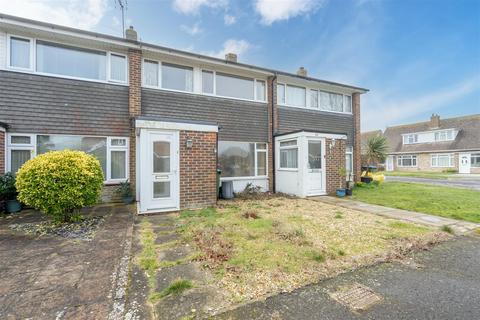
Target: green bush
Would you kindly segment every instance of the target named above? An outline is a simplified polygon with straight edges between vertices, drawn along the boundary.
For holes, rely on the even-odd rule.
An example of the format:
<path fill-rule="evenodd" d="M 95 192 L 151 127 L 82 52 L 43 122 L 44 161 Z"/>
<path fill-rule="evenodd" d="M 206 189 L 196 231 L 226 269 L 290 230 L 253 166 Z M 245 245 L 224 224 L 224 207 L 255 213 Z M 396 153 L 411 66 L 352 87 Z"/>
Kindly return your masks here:
<path fill-rule="evenodd" d="M 17 193 L 17 191 L 15 187 L 15 175 L 9 172 L 2 176 L 0 176 L 0 200 L 12 200 L 16 199 Z"/>
<path fill-rule="evenodd" d="M 75 214 L 77 209 L 97 203 L 103 183 L 103 173 L 99 162 L 96 158 L 80 151 L 63 150 L 65 151 L 53 151 L 38 156 L 30 160 L 21 167 L 17 174 L 16 186 L 18 191 L 18 200 L 51 216 L 57 221 L 66 222 L 71 221 Z"/>

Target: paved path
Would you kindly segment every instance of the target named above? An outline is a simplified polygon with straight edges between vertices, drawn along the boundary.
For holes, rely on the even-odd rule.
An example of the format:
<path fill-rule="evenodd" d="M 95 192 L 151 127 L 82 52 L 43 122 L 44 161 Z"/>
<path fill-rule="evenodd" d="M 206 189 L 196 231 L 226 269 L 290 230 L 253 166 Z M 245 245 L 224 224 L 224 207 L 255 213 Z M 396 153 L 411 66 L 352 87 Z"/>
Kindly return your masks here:
<path fill-rule="evenodd" d="M 464 177 L 466 176 L 458 177 L 451 177 L 443 179 L 434 179 L 413 177 L 395 176 L 386 176 L 386 181 L 398 181 L 402 182 L 423 183 L 436 185 L 466 188 L 480 191 L 480 177 L 476 176 L 477 177 Z"/>
<path fill-rule="evenodd" d="M 309 320 L 314 319 L 400 319 L 480 319 L 480 237 L 460 237 L 437 246 L 430 251 L 425 251 L 414 254 L 410 264 L 390 263 L 362 269 L 311 285 L 288 293 L 275 296 L 259 302 L 252 303 L 218 316 L 218 319 L 276 319 L 280 320 L 295 319 Z M 371 289 L 383 300 L 363 311 L 355 312 L 331 298 L 328 292 L 336 292 L 339 288 L 358 283 Z"/>
<path fill-rule="evenodd" d="M 398 209 L 381 206 L 348 199 L 325 196 L 318 197 L 309 198 L 315 201 L 318 201 L 352 209 L 371 213 L 387 217 L 411 222 L 434 227 L 440 228 L 444 226 L 450 226 L 456 234 L 461 234 L 469 232 L 475 229 L 480 228 L 480 224 L 446 218 L 417 212 Z"/>
<path fill-rule="evenodd" d="M 126 283 L 128 279 L 128 267 L 133 219 L 132 208 L 122 205 L 103 205 L 86 210 L 86 214 L 106 217 L 92 241 L 68 239 L 55 236 L 29 236 L 19 231 L 12 231 L 9 226 L 13 224 L 35 223 L 46 220 L 44 216 L 32 210 L 24 211 L 14 215 L 0 216 L 0 319 L 118 319 L 123 313 Z"/>

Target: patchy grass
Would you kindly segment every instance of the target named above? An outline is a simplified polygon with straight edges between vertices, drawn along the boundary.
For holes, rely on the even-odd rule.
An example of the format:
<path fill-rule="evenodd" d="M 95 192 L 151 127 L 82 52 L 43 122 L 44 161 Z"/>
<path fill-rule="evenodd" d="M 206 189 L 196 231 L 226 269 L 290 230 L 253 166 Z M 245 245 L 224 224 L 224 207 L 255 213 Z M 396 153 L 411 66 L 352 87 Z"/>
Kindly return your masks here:
<path fill-rule="evenodd" d="M 445 225 L 441 227 L 441 230 L 448 233 L 453 234 L 454 234 L 454 233 L 453 229 L 449 226 L 447 225 Z"/>
<path fill-rule="evenodd" d="M 339 211 L 338 207 L 310 200 L 274 197 L 261 200 L 239 200 L 219 202 L 218 207 L 194 211 L 190 210 L 181 213 L 177 223 L 185 241 L 194 244 L 201 253 L 198 257 L 205 267 L 213 271 L 217 278 L 215 282 L 231 303 L 253 299 L 280 291 L 291 290 L 325 277 L 360 266 L 387 260 L 391 257 L 398 257 L 410 250 L 449 237 L 426 227 L 397 221 L 362 212 L 346 209 Z"/>
<path fill-rule="evenodd" d="M 353 199 L 384 206 L 426 213 L 444 217 L 473 222 L 480 223 L 480 192 L 472 190 L 422 184 L 415 183 L 389 182 L 378 186 L 366 188 L 360 187 L 355 188 L 353 194 Z"/>
<path fill-rule="evenodd" d="M 437 179 L 447 179 L 455 175 L 455 173 L 451 172 L 412 172 L 394 171 L 388 172 L 390 171 L 387 171 L 383 172 L 385 176 L 393 176 L 414 177 L 420 178 Z"/>
<path fill-rule="evenodd" d="M 138 264 L 145 272 L 150 282 L 154 280 L 155 273 L 159 266 L 157 259 L 155 244 L 156 235 L 151 228 L 151 223 L 145 220 L 141 222 L 140 242 L 142 246 L 142 250 L 138 257 Z"/>
<path fill-rule="evenodd" d="M 176 295 L 181 293 L 189 289 L 193 288 L 193 285 L 191 281 L 182 279 L 178 279 L 170 284 L 169 286 L 160 292 L 156 292 L 151 295 L 150 296 L 150 301 L 153 303 L 167 296 L 172 295 Z"/>

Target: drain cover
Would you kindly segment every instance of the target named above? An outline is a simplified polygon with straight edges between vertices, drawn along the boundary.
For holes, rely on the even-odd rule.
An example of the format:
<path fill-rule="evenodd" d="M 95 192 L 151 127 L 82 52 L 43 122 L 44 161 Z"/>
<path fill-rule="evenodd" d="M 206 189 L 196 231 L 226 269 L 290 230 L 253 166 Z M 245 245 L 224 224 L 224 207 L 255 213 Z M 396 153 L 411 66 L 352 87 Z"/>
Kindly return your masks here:
<path fill-rule="evenodd" d="M 349 308 L 355 311 L 366 310 L 371 306 L 381 301 L 381 297 L 375 293 L 372 289 L 357 283 L 341 288 L 337 291 L 329 294 L 335 300 Z"/>

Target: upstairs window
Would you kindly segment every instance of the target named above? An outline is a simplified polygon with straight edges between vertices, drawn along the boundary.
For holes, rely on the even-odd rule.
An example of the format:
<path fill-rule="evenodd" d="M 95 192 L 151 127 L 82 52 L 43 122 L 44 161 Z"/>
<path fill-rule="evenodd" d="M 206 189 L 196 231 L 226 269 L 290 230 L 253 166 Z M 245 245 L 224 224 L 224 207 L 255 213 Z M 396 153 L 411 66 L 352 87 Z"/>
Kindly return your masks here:
<path fill-rule="evenodd" d="M 124 83 L 127 82 L 127 60 L 126 56 L 122 55 L 114 54 L 110 54 L 110 79 L 111 81 L 120 82 Z"/>
<path fill-rule="evenodd" d="M 325 111 L 344 112 L 344 108 L 343 103 L 344 103 L 344 99 L 342 94 L 333 93 L 329 92 L 321 91 L 320 94 L 320 109 Z"/>
<path fill-rule="evenodd" d="M 311 108 L 313 108 L 318 109 L 319 105 L 319 94 L 318 90 L 311 89 L 310 92 L 310 104 Z"/>
<path fill-rule="evenodd" d="M 9 37 L 9 66 L 13 68 L 23 69 L 27 70 L 32 69 L 32 58 L 31 40 L 22 38 L 14 37 Z"/>
<path fill-rule="evenodd" d="M 159 85 L 159 66 L 158 62 L 153 61 L 145 60 L 143 64 L 143 79 L 145 85 L 147 86 L 158 87 Z"/>
<path fill-rule="evenodd" d="M 403 136 L 403 144 L 413 144 L 418 142 L 418 135 L 416 134 L 408 134 Z"/>
<path fill-rule="evenodd" d="M 454 139 L 454 137 L 453 130 L 442 130 L 444 131 L 439 131 L 435 132 L 435 141 L 450 141 Z"/>
<path fill-rule="evenodd" d="M 166 63 L 162 63 L 161 78 L 162 88 L 174 90 L 193 92 L 193 68 L 171 64 Z"/>
<path fill-rule="evenodd" d="M 202 70 L 202 93 L 209 94 L 214 94 L 214 73 L 211 71 Z"/>
<path fill-rule="evenodd" d="M 216 75 L 216 94 L 220 96 L 237 98 L 250 100 L 254 100 L 254 81 L 253 79 L 236 76 L 217 72 Z"/>
<path fill-rule="evenodd" d="M 306 88 L 302 87 L 287 85 L 286 96 L 286 101 L 287 105 L 299 107 L 305 107 L 306 105 Z"/>
<path fill-rule="evenodd" d="M 265 101 L 265 90 L 266 88 L 265 81 L 259 80 L 257 80 L 255 81 L 256 85 L 256 95 L 255 99 L 261 101 Z"/>
<path fill-rule="evenodd" d="M 285 105 L 286 102 L 285 97 L 285 85 L 283 84 L 277 84 L 277 104 L 281 105 Z"/>

